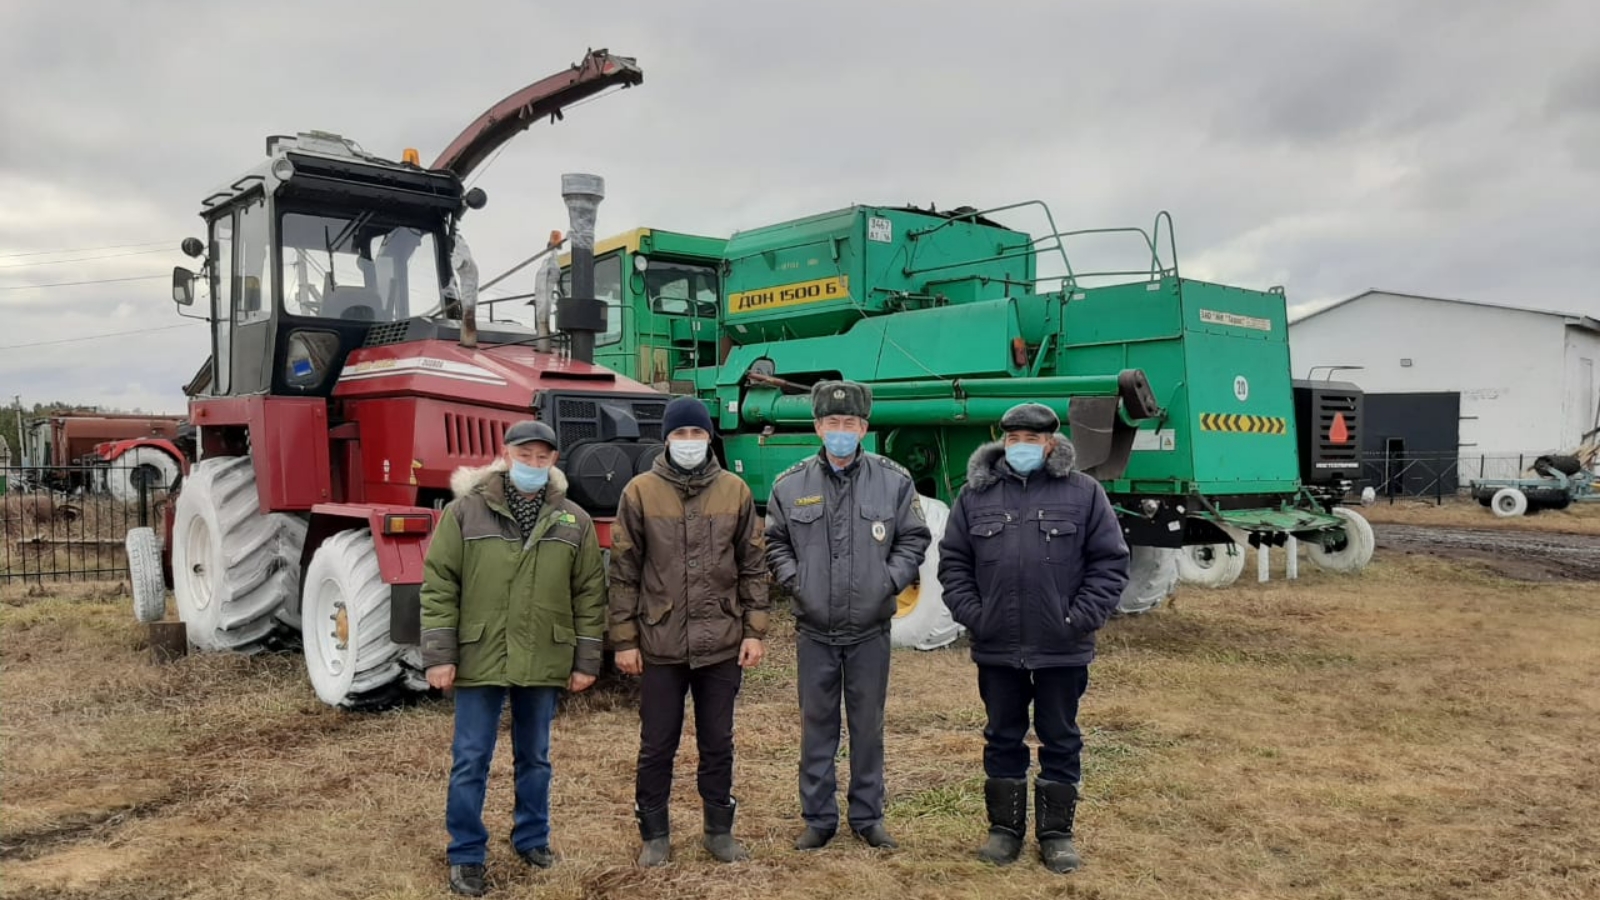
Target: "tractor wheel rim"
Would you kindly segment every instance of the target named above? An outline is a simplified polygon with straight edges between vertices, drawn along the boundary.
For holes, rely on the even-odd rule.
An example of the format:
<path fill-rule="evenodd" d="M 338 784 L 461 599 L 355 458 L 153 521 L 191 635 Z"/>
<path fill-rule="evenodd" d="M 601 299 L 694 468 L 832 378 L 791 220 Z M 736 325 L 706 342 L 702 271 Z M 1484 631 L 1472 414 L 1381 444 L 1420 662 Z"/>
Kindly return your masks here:
<path fill-rule="evenodd" d="M 208 608 L 213 598 L 211 578 L 213 569 L 212 541 L 209 527 L 204 519 L 197 516 L 190 523 L 185 536 L 186 558 L 187 568 L 182 574 L 186 581 L 196 609 L 201 610 Z"/>
<path fill-rule="evenodd" d="M 314 646 L 325 671 L 336 678 L 342 676 L 346 670 L 349 654 L 350 615 L 338 582 L 331 578 L 325 578 L 320 582 L 317 594 L 318 608 L 307 616 L 307 623 L 314 625 L 316 637 Z"/>

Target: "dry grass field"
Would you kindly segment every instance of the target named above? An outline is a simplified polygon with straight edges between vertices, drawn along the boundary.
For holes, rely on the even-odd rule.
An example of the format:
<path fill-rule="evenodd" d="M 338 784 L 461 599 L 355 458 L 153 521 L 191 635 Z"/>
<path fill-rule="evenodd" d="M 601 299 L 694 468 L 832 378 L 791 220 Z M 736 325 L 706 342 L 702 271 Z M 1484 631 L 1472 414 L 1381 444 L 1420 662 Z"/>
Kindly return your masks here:
<path fill-rule="evenodd" d="M 964 650 L 896 653 L 888 715 L 889 823 L 904 848 L 881 855 L 844 836 L 818 855 L 793 853 L 797 725 L 791 637 L 781 623 L 767 663 L 749 676 L 737 715 L 739 830 L 755 858 L 730 868 L 712 864 L 698 846 L 692 725 L 680 753 L 674 812 L 676 864 L 650 873 L 632 867 L 637 838 L 630 812 L 637 720 L 621 693 L 587 695 L 566 706 L 554 733 L 554 844 L 564 860 L 548 874 L 523 870 L 510 850 L 510 753 L 505 743 L 495 759 L 488 802 L 494 896 L 513 898 L 1045 898 L 1594 898 L 1600 895 L 1600 599 L 1595 583 L 1513 584 L 1468 563 L 1386 553 L 1358 580 L 1305 569 L 1298 583 L 1242 581 L 1225 592 L 1184 591 L 1171 608 L 1109 626 L 1084 709 L 1087 799 L 1080 812 L 1083 871 L 1052 877 L 1029 855 L 1008 870 L 989 869 L 971 857 L 983 834 L 980 761 L 982 711 Z M 416 898 L 445 896 L 442 813 L 449 757 L 450 707 L 438 699 L 376 716 L 339 713 L 317 704 L 294 658 L 191 657 L 169 666 L 152 665 L 119 587 L 0 592 L 0 751 L 0 898 Z"/>

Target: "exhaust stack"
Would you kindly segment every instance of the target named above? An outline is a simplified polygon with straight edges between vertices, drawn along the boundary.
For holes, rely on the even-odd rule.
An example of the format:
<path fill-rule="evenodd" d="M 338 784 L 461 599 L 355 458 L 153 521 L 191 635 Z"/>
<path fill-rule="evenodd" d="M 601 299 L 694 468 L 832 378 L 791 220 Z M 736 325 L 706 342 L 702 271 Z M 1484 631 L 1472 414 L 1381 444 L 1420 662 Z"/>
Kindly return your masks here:
<path fill-rule="evenodd" d="M 556 304 L 556 329 L 569 334 L 572 358 L 587 363 L 593 363 L 596 335 L 605 329 L 606 307 L 594 295 L 594 240 L 597 208 L 604 195 L 603 177 L 587 174 L 563 174 L 562 179 L 562 193 L 569 212 L 571 249 L 571 296 L 562 297 Z"/>

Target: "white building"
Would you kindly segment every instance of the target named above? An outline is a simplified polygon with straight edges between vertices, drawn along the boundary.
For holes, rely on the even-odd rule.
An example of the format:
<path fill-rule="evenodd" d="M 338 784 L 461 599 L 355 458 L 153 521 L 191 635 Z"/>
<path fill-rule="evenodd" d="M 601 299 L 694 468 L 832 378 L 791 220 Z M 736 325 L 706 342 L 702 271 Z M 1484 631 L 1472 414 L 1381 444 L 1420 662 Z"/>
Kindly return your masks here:
<path fill-rule="evenodd" d="M 1305 378 L 1318 366 L 1360 366 L 1357 370 L 1332 373 L 1335 379 L 1354 382 L 1367 394 L 1366 427 L 1360 430 L 1363 451 L 1369 460 L 1396 446 L 1411 454 L 1443 454 L 1455 445 L 1466 469 L 1466 459 L 1571 450 L 1600 420 L 1600 382 L 1596 370 L 1600 357 L 1600 320 L 1586 315 L 1504 306 L 1481 302 L 1369 290 L 1293 320 L 1289 329 L 1292 368 L 1295 378 Z"/>

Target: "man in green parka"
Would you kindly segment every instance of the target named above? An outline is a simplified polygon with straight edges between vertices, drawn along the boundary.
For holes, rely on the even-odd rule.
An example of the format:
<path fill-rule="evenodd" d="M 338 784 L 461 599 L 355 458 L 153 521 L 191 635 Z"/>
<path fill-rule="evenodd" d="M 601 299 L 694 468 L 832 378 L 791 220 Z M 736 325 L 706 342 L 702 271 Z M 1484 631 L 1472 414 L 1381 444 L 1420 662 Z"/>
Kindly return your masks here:
<path fill-rule="evenodd" d="M 506 431 L 502 458 L 488 467 L 459 469 L 451 481 L 456 497 L 444 511 L 427 553 L 422 594 L 422 653 L 429 685 L 455 694 L 453 755 L 446 812 L 450 890 L 477 897 L 485 893 L 484 866 L 488 837 L 481 814 L 502 708 L 510 697 L 516 798 L 511 843 L 528 865 L 546 869 L 555 860 L 549 848 L 550 733 L 560 690 L 584 691 L 600 672 L 606 605 L 605 571 L 592 518 L 566 497 L 567 480 L 557 467 L 556 433 L 546 424 L 530 420 L 516 424 Z"/>

